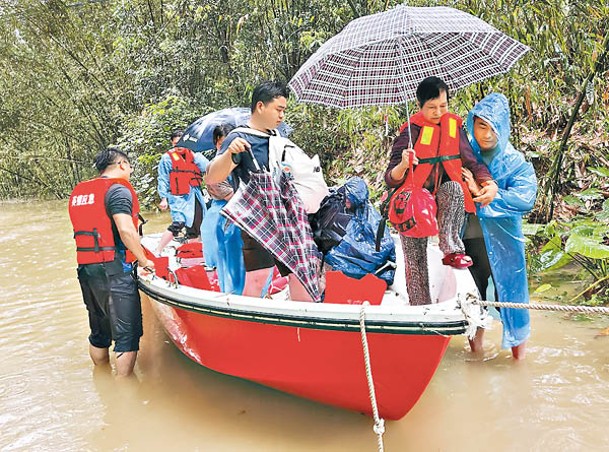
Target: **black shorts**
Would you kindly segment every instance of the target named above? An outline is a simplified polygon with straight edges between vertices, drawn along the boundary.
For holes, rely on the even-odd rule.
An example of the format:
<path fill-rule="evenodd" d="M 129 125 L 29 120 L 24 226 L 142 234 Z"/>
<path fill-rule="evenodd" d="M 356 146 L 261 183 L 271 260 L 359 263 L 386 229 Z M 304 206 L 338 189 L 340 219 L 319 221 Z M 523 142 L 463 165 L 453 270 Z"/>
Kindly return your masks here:
<path fill-rule="evenodd" d="M 241 236 L 243 244 L 243 251 L 244 263 L 246 272 L 269 268 L 271 268 L 276 265 L 281 275 L 286 276 L 292 273 L 287 267 L 277 260 L 253 238 L 248 234 L 242 230 L 241 232 Z"/>
<path fill-rule="evenodd" d="M 109 270 L 109 264 L 89 264 L 79 266 L 78 275 L 84 302 L 88 311 L 90 330 L 89 342 L 94 346 L 100 348 L 108 348 L 113 339 L 115 343 L 114 351 L 118 353 L 135 351 L 139 351 L 139 340 L 143 333 L 141 303 L 136 281 L 133 274 L 120 272 L 116 274 Z"/>
<path fill-rule="evenodd" d="M 174 237 L 177 237 L 182 230 L 186 228 L 186 237 L 190 239 L 192 238 L 196 238 L 201 235 L 201 230 L 200 232 L 203 217 L 202 207 L 197 198 L 195 201 L 195 210 L 194 214 L 193 223 L 191 227 L 186 227 L 184 222 L 173 221 L 167 229 L 172 233 Z"/>

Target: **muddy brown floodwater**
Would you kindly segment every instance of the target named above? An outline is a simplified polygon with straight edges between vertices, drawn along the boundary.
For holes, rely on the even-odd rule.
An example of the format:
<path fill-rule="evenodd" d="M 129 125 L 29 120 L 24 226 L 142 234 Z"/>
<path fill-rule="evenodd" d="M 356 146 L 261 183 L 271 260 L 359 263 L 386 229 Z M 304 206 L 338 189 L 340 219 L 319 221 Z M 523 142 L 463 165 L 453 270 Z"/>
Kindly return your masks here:
<path fill-rule="evenodd" d="M 95 372 L 87 354 L 88 325 L 75 273 L 75 253 L 65 202 L 0 202 L 0 370 L 0 450 L 63 450 L 304 451 L 376 451 L 376 440 L 369 417 L 303 400 L 262 386 L 207 370 L 182 355 L 168 340 L 149 307 L 149 300 L 143 300 L 145 332 L 136 369 L 138 379 L 121 385 L 107 371 Z M 609 325 L 607 316 L 584 321 L 574 321 L 563 314 L 532 312 L 533 332 L 526 361 L 515 363 L 504 349 L 493 361 L 469 362 L 464 338 L 455 336 L 429 387 L 413 410 L 404 419 L 387 423 L 384 438 L 386 451 L 576 451 L 609 450 L 609 337 L 596 335 Z M 148 232 L 161 232 L 170 219 L 167 215 L 149 214 Z M 486 335 L 490 346 L 500 344 L 500 324 Z"/>

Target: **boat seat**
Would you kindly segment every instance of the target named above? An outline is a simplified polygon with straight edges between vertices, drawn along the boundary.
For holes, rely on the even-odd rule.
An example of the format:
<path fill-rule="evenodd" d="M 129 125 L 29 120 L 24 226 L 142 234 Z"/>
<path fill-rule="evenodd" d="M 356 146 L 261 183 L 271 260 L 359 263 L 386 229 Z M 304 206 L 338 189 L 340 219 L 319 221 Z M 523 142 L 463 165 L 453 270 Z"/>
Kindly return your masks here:
<path fill-rule="evenodd" d="M 189 242 L 183 244 L 176 249 L 176 258 L 203 258 L 203 253 L 202 242 Z"/>
<path fill-rule="evenodd" d="M 211 283 L 204 266 L 200 265 L 188 267 L 182 267 L 175 270 L 175 274 L 178 280 L 178 283 L 182 285 L 205 290 L 219 291 L 219 288 L 217 284 L 217 279 L 215 285 Z"/>
<path fill-rule="evenodd" d="M 361 304 L 366 300 L 372 305 L 380 305 L 387 288 L 386 282 L 372 274 L 366 274 L 363 278 L 359 279 L 352 278 L 339 271 L 326 271 L 326 285 L 324 303 L 355 304 Z"/>
<path fill-rule="evenodd" d="M 150 250 L 146 247 L 142 246 L 145 254 L 148 259 L 154 262 L 155 266 L 155 275 L 160 278 L 168 279 L 169 274 L 168 270 L 169 266 L 169 258 L 166 256 L 162 256 L 158 257 Z"/>
<path fill-rule="evenodd" d="M 178 247 L 175 254 L 176 259 L 180 264 L 181 266 L 186 267 L 195 266 L 205 264 L 202 242 L 187 242 Z"/>

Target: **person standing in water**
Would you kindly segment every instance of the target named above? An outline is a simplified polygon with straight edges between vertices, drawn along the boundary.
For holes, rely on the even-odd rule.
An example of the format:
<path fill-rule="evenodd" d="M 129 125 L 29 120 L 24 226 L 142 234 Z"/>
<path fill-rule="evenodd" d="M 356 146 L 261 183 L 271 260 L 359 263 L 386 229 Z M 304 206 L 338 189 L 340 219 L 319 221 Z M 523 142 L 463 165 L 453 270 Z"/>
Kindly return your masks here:
<path fill-rule="evenodd" d="M 537 191 L 537 179 L 532 165 L 510 144 L 510 111 L 507 97 L 498 93 L 491 93 L 475 105 L 469 113 L 466 124 L 474 153 L 479 161 L 487 165 L 499 188 L 496 198 L 488 205 L 476 204 L 477 216 L 470 215 L 464 241 L 466 251 L 473 259 L 473 265 L 470 269 L 482 297 L 486 296 L 489 276 L 493 280 L 497 301 L 529 303 L 529 296 L 525 254 L 525 241 L 522 229 L 522 217 L 534 207 Z M 511 348 L 514 359 L 524 359 L 526 342 L 530 335 L 530 319 L 528 309 L 501 308 L 500 313 L 503 329 L 502 348 Z M 464 178 L 474 196 L 480 189 L 469 170 L 463 169 Z M 480 329 L 470 344 L 473 352 L 482 351 L 484 329 Z"/>
<path fill-rule="evenodd" d="M 97 178 L 79 183 L 72 192 L 69 203 L 69 215 L 73 226 L 78 266 L 77 272 L 83 298 L 88 311 L 90 329 L 89 342 L 89 354 L 95 365 L 109 364 L 109 348 L 113 340 L 116 356 L 116 373 L 122 377 L 132 375 L 143 330 L 140 298 L 134 273 L 134 259 L 148 269 L 154 268 L 154 263 L 147 258 L 141 245 L 138 232 L 139 210 L 138 198 L 129 181 L 133 169 L 126 154 L 118 149 L 111 147 L 96 155 L 95 165 L 100 174 Z"/>

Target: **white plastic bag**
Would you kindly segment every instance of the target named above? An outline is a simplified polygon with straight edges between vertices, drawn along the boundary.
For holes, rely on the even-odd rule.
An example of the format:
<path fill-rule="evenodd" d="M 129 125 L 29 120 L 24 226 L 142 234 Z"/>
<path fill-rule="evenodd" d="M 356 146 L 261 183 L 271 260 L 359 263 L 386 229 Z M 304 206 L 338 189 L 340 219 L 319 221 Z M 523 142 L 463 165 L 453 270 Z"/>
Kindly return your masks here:
<path fill-rule="evenodd" d="M 299 147 L 287 138 L 281 137 L 276 130 L 269 134 L 253 129 L 239 126 L 234 132 L 241 132 L 269 138 L 269 168 L 274 178 L 278 183 L 281 171 L 292 174 L 292 181 L 303 202 L 306 211 L 310 214 L 317 212 L 323 199 L 330 193 L 324 178 L 318 154 L 310 157 Z"/>

